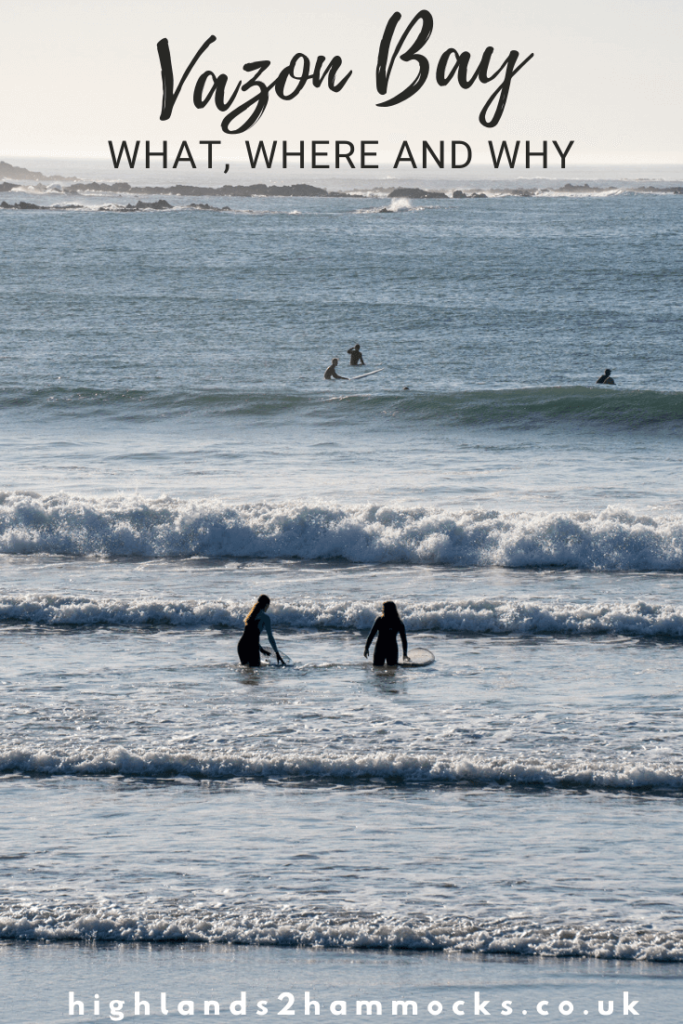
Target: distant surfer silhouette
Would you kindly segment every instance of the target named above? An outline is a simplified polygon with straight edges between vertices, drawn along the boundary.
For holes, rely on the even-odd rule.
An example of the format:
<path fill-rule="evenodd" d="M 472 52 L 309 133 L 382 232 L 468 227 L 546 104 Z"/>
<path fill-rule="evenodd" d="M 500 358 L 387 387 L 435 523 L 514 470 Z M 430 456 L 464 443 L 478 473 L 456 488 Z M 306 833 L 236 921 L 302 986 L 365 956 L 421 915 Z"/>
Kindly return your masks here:
<path fill-rule="evenodd" d="M 376 619 L 365 645 L 364 657 L 368 657 L 371 643 L 376 633 L 378 637 L 373 656 L 373 665 L 378 666 L 398 664 L 398 655 L 397 634 L 400 634 L 402 643 L 404 660 L 407 656 L 407 643 L 405 627 L 399 617 L 395 602 L 387 601 L 382 604 L 382 615 Z"/>
<path fill-rule="evenodd" d="M 360 345 L 356 344 L 355 346 L 347 351 L 350 356 L 350 366 L 362 365 L 366 365 L 364 361 L 363 356 L 360 350 Z"/>
<path fill-rule="evenodd" d="M 599 384 L 615 385 L 615 381 L 611 376 L 611 369 L 606 369 L 604 373 L 597 379 L 596 383 Z"/>
<path fill-rule="evenodd" d="M 336 379 L 345 380 L 349 378 L 339 375 L 336 370 L 339 361 L 337 358 L 333 358 L 331 365 L 327 368 L 324 374 L 324 379 L 329 380 Z"/>
<path fill-rule="evenodd" d="M 270 617 L 266 613 L 270 603 L 268 595 L 260 595 L 245 619 L 245 626 L 243 634 L 238 644 L 238 653 L 241 665 L 247 665 L 251 667 L 259 667 L 261 663 L 259 653 L 268 654 L 259 644 L 261 630 L 265 629 L 270 643 L 276 655 L 278 663 L 284 663 L 273 637 L 271 629 Z"/>

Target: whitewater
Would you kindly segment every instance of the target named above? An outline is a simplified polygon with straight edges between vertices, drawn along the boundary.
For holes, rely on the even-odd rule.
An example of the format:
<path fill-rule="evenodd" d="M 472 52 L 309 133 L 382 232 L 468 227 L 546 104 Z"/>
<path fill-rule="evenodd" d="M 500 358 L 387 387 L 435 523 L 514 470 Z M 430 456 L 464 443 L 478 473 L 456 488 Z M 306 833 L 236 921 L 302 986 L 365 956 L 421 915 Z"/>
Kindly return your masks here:
<path fill-rule="evenodd" d="M 636 515 L 628 509 L 608 508 L 597 513 L 579 512 L 572 514 L 505 513 L 484 509 L 446 513 L 436 509 L 400 509 L 379 505 L 346 508 L 297 504 L 232 507 L 216 500 L 195 502 L 163 499 L 147 502 L 126 497 L 89 500 L 66 494 L 43 497 L 27 493 L 0 494 L 0 552 L 7 554 L 56 554 L 76 557 L 129 558 L 228 558 L 341 559 L 362 563 L 419 563 L 467 566 L 488 565 L 537 568 L 560 565 L 571 568 L 635 571 L 679 571 L 683 566 L 683 516 Z"/>
<path fill-rule="evenodd" d="M 490 599 L 455 602 L 432 602 L 416 606 L 402 604 L 402 617 L 407 630 L 472 634 L 558 635 L 575 636 L 601 634 L 679 639 L 683 637 L 683 607 L 652 605 L 642 601 L 631 604 L 573 604 L 508 601 Z M 249 607 L 231 602 L 125 599 L 100 600 L 90 597 L 47 594 L 0 595 L 0 622 L 62 627 L 178 627 L 190 629 L 240 629 Z M 340 630 L 369 631 L 376 616 L 376 607 L 362 602 L 316 602 L 311 600 L 291 603 L 273 602 L 270 612 L 274 625 L 291 630 Z"/>

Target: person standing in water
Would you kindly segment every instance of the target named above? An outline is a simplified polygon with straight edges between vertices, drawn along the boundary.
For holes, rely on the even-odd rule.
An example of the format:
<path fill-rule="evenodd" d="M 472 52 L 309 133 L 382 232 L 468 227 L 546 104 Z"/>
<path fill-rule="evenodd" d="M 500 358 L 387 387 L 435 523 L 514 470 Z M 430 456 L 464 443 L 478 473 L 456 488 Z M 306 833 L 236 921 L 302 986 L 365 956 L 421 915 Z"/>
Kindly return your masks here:
<path fill-rule="evenodd" d="M 264 594 L 258 598 L 245 619 L 245 627 L 241 638 L 238 644 L 238 653 L 241 665 L 247 665 L 251 667 L 259 667 L 261 663 L 260 658 L 260 653 L 267 653 L 259 644 L 261 630 L 265 629 L 270 643 L 276 655 L 278 663 L 284 663 L 273 637 L 271 629 L 270 616 L 266 613 L 270 603 L 269 597 Z"/>
<path fill-rule="evenodd" d="M 351 348 L 347 351 L 350 356 L 350 366 L 362 365 L 366 365 L 363 358 L 362 354 L 360 350 L 360 345 L 356 344 L 353 348 Z"/>
<path fill-rule="evenodd" d="M 339 360 L 337 358 L 333 358 L 331 365 L 327 368 L 324 374 L 324 379 L 329 380 L 336 379 L 345 380 L 349 378 L 339 375 L 336 370 Z"/>
<path fill-rule="evenodd" d="M 615 385 L 615 381 L 611 376 L 611 369 L 606 369 L 603 375 L 598 378 L 596 382 L 598 384 L 602 384 Z"/>
<path fill-rule="evenodd" d="M 397 634 L 400 633 L 403 650 L 403 658 L 407 658 L 407 643 L 405 627 L 399 617 L 395 602 L 387 601 L 382 604 L 382 615 L 376 619 L 365 645 L 364 657 L 368 657 L 371 643 L 376 633 L 378 637 L 374 652 L 373 661 L 373 666 L 394 665 L 398 665 L 398 655 Z"/>

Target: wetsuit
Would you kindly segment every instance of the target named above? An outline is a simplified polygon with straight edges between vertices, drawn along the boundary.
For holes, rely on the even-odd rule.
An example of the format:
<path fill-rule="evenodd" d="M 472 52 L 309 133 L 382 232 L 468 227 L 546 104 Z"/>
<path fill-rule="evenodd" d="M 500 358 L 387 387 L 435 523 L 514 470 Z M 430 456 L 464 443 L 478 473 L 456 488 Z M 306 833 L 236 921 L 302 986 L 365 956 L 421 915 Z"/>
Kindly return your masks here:
<path fill-rule="evenodd" d="M 350 366 L 365 365 L 362 354 L 359 349 L 352 348 L 347 351 L 350 356 Z"/>
<path fill-rule="evenodd" d="M 256 667 L 260 666 L 260 646 L 259 642 L 261 629 L 265 628 L 272 647 L 277 656 L 277 647 L 273 638 L 270 623 L 270 617 L 261 610 L 249 623 L 245 624 L 244 632 L 238 643 L 238 654 L 241 664 Z"/>
<path fill-rule="evenodd" d="M 387 620 L 382 615 L 376 619 L 366 643 L 366 652 L 377 632 L 378 637 L 373 656 L 373 665 L 382 666 L 385 662 L 389 665 L 398 665 L 398 657 L 397 632 L 401 635 L 404 659 L 407 655 L 407 643 L 405 627 L 399 618 Z"/>
<path fill-rule="evenodd" d="M 613 379 L 610 375 L 603 374 L 596 382 L 598 384 L 602 384 L 615 385 L 615 381 Z"/>

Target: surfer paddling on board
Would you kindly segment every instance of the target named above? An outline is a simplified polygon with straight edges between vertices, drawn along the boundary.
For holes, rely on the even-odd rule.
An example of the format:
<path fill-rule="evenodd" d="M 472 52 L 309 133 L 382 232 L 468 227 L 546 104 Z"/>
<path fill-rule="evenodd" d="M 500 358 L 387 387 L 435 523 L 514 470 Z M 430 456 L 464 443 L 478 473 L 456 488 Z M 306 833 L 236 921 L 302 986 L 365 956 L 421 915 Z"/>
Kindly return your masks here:
<path fill-rule="evenodd" d="M 366 365 L 364 361 L 363 356 L 360 350 L 360 345 L 358 344 L 346 351 L 350 356 L 350 366 L 362 365 Z"/>
<path fill-rule="evenodd" d="M 606 369 L 604 373 L 597 379 L 596 383 L 599 384 L 615 385 L 615 381 L 611 376 L 611 369 Z"/>
<path fill-rule="evenodd" d="M 339 361 L 337 358 L 333 358 L 331 365 L 327 368 L 324 374 L 324 379 L 329 380 L 335 379 L 344 380 L 348 380 L 349 378 L 339 375 L 336 370 Z"/>
<path fill-rule="evenodd" d="M 238 644 L 238 653 L 241 664 L 256 667 L 260 666 L 260 653 L 269 654 L 259 644 L 261 630 L 265 629 L 270 643 L 276 655 L 278 663 L 285 663 L 278 650 L 272 634 L 270 618 L 267 612 L 270 602 L 268 595 L 260 595 L 245 619 L 245 626 L 243 634 Z"/>
<path fill-rule="evenodd" d="M 374 666 L 390 665 L 394 666 L 398 664 L 398 655 L 397 634 L 400 633 L 403 650 L 403 658 L 407 658 L 407 643 L 405 627 L 399 617 L 395 602 L 387 601 L 382 604 L 382 615 L 376 619 L 365 645 L 364 657 L 368 657 L 371 643 L 376 633 L 378 637 L 374 652 L 373 661 Z"/>

